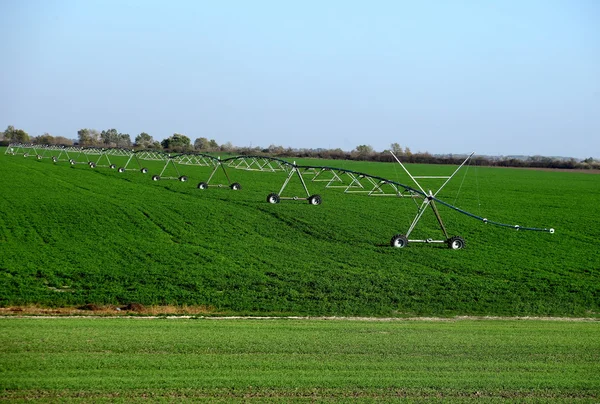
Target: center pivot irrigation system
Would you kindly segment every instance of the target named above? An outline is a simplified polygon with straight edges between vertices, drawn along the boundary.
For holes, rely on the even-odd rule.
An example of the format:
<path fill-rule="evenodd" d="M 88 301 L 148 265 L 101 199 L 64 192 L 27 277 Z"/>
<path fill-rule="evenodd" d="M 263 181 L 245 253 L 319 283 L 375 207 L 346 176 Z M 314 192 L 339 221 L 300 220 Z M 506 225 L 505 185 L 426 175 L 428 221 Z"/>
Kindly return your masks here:
<path fill-rule="evenodd" d="M 471 153 L 449 176 L 414 176 L 394 153 L 390 153 L 413 182 L 415 187 L 377 176 L 337 167 L 301 165 L 273 157 L 241 155 L 222 159 L 211 155 L 200 153 L 170 154 L 158 151 L 120 149 L 65 146 L 44 146 L 29 144 L 10 144 L 4 154 L 34 156 L 39 160 L 50 159 L 55 163 L 66 162 L 72 165 L 85 164 L 92 168 L 105 167 L 116 170 L 120 173 L 127 171 L 138 171 L 144 174 L 149 173 L 148 165 L 152 162 L 162 168 L 160 173 L 152 176 L 152 180 L 178 180 L 182 182 L 188 181 L 188 176 L 181 173 L 186 167 L 193 166 L 211 167 L 212 171 L 207 179 L 198 183 L 197 188 L 204 190 L 210 187 L 228 187 L 233 190 L 241 190 L 241 184 L 232 181 L 227 169 L 267 172 L 285 172 L 287 175 L 278 193 L 269 193 L 266 199 L 267 203 L 276 204 L 284 200 L 307 201 L 311 205 L 319 205 L 323 202 L 321 196 L 310 192 L 306 183 L 325 183 L 325 188 L 342 189 L 344 193 L 359 193 L 369 196 L 389 196 L 422 200 L 417 205 L 417 212 L 406 232 L 394 235 L 390 242 L 391 246 L 398 248 L 406 247 L 410 243 L 422 243 L 445 244 L 451 249 L 462 249 L 465 245 L 465 240 L 460 236 L 450 236 L 442 219 L 437 204 L 442 205 L 486 224 L 522 230 L 555 233 L 553 228 L 545 228 L 525 227 L 495 222 L 463 210 L 436 197 L 475 153 Z M 409 237 L 429 207 L 433 213 L 445 239 L 413 239 Z M 293 178 L 298 179 L 306 196 L 284 196 L 284 191 Z M 435 191 L 425 189 L 419 181 L 423 179 L 434 179 L 443 180 L 442 185 Z M 219 170 L 223 172 L 228 184 L 210 184 Z M 312 175 L 310 182 L 304 178 Z"/>

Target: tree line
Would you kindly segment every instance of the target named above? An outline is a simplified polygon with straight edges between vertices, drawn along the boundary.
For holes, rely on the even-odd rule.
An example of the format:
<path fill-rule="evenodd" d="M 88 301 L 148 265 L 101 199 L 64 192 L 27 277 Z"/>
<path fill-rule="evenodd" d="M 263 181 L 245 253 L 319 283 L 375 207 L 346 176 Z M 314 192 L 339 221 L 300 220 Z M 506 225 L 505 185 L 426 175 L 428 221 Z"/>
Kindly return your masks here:
<path fill-rule="evenodd" d="M 27 132 L 9 125 L 4 132 L 0 132 L 0 145 L 12 143 L 30 143 L 42 145 L 56 145 L 89 147 L 146 149 L 173 152 L 223 152 L 244 155 L 263 155 L 282 158 L 293 157 L 390 162 L 395 161 L 390 151 L 407 163 L 442 164 L 461 164 L 465 157 L 461 155 L 433 155 L 427 152 L 413 153 L 409 147 L 402 147 L 397 143 L 392 143 L 387 151 L 376 152 L 372 146 L 365 144 L 356 146 L 352 151 L 345 151 L 339 148 L 331 149 L 288 148 L 278 145 L 271 145 L 266 148 L 258 147 L 238 147 L 229 142 L 220 145 L 213 139 L 199 137 L 192 143 L 190 137 L 177 133 L 159 142 L 146 132 L 142 132 L 132 140 L 129 134 L 122 133 L 113 128 L 101 131 L 87 128 L 80 129 L 77 133 L 77 139 L 70 139 L 60 136 L 53 136 L 48 133 L 38 136 L 30 137 Z M 567 169 L 600 169 L 600 161 L 590 157 L 584 160 L 538 156 L 524 156 L 514 157 L 474 156 L 471 161 L 471 165 L 510 167 L 554 168 Z"/>

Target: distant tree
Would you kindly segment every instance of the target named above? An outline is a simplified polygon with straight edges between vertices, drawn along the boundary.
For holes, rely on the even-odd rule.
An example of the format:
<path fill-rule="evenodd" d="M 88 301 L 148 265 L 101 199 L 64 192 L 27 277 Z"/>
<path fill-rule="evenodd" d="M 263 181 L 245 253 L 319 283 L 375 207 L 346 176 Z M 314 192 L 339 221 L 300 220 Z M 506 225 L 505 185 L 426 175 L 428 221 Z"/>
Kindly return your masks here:
<path fill-rule="evenodd" d="M 216 139 L 210 139 L 209 144 L 209 149 L 212 150 L 217 150 L 219 147 L 218 143 L 214 140 Z"/>
<path fill-rule="evenodd" d="M 194 148 L 197 150 L 208 150 L 210 146 L 210 143 L 208 139 L 204 137 L 200 137 L 194 140 Z"/>
<path fill-rule="evenodd" d="M 131 147 L 131 139 L 129 134 L 120 133 L 116 129 L 112 128 L 107 130 L 103 130 L 100 134 L 101 144 L 107 147 Z"/>
<path fill-rule="evenodd" d="M 374 151 L 373 147 L 369 145 L 360 145 L 355 148 L 355 152 L 360 155 L 368 155 L 373 153 Z"/>
<path fill-rule="evenodd" d="M 93 129 L 89 131 L 92 141 L 92 145 L 101 145 L 102 141 L 100 137 L 100 133 L 98 130 L 94 129 Z"/>
<path fill-rule="evenodd" d="M 233 150 L 234 148 L 233 144 L 229 141 L 220 146 L 220 150 L 228 152 Z"/>
<path fill-rule="evenodd" d="M 78 144 L 82 146 L 86 145 L 87 143 L 88 145 L 91 140 L 90 131 L 89 129 L 81 129 L 77 131 L 78 137 Z"/>
<path fill-rule="evenodd" d="M 390 150 L 397 156 L 401 155 L 403 154 L 403 150 L 401 146 L 397 143 L 392 143 L 390 146 Z"/>
<path fill-rule="evenodd" d="M 328 158 L 337 159 L 344 159 L 348 158 L 347 153 L 345 152 L 340 148 L 335 148 L 337 149 L 330 150 L 328 154 Z"/>
<path fill-rule="evenodd" d="M 188 150 L 192 148 L 190 139 L 186 136 L 181 134 L 175 133 L 170 137 L 163 140 L 161 144 L 165 149 L 180 150 Z"/>
<path fill-rule="evenodd" d="M 81 146 L 95 146 L 100 144 L 100 134 L 97 130 L 93 129 L 89 129 L 81 129 L 77 132 L 78 134 L 78 144 Z"/>
<path fill-rule="evenodd" d="M 2 134 L 3 134 L 3 138 L 8 141 L 11 141 L 14 133 L 16 129 L 15 129 L 13 125 L 8 125 L 6 129 Z"/>
<path fill-rule="evenodd" d="M 100 138 L 102 142 L 105 146 L 113 147 L 117 145 L 119 141 L 119 134 L 117 130 L 113 128 L 112 129 L 104 130 L 100 133 Z"/>
<path fill-rule="evenodd" d="M 40 145 L 67 145 L 72 146 L 74 141 L 65 137 L 59 136 L 54 137 L 46 132 L 42 135 L 29 138 L 29 142 Z M 2 132 L 0 132 L 0 140 L 2 140 Z"/>
<path fill-rule="evenodd" d="M 131 139 L 129 134 L 127 134 L 119 133 L 117 139 L 116 145 L 123 148 L 127 147 L 131 147 L 132 144 Z"/>
<path fill-rule="evenodd" d="M 55 138 L 48 133 L 46 131 L 44 134 L 33 138 L 32 142 L 37 144 L 48 145 L 55 144 Z"/>
<path fill-rule="evenodd" d="M 135 139 L 135 144 L 137 147 L 144 148 L 151 148 L 154 142 L 154 140 L 152 136 L 145 132 L 141 132 Z"/>
<path fill-rule="evenodd" d="M 73 141 L 70 139 L 61 136 L 57 136 L 55 137 L 54 138 L 54 144 L 61 145 L 69 146 L 73 145 Z"/>
<path fill-rule="evenodd" d="M 409 157 L 412 156 L 412 153 L 409 147 L 405 147 L 404 151 L 404 155 Z"/>
<path fill-rule="evenodd" d="M 16 129 L 10 124 L 4 132 L 4 139 L 11 142 L 26 143 L 30 141 L 30 137 L 24 130 L 20 129 Z"/>
<path fill-rule="evenodd" d="M 284 153 L 285 150 L 283 146 L 279 145 L 280 146 L 272 144 L 265 150 L 262 151 L 272 154 L 280 154 Z"/>

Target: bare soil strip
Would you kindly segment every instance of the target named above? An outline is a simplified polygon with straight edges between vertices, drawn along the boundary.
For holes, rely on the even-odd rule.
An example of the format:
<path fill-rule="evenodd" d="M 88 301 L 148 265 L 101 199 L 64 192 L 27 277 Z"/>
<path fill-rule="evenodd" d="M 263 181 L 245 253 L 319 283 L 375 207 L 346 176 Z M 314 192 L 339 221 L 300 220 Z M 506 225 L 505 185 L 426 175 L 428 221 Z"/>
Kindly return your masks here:
<path fill-rule="evenodd" d="M 118 318 L 141 319 L 196 319 L 219 320 L 272 320 L 279 319 L 302 320 L 328 320 L 388 322 L 395 321 L 431 321 L 448 322 L 466 320 L 525 320 L 548 321 L 587 322 L 600 321 L 597 313 L 590 313 L 590 317 L 562 317 L 540 316 L 462 316 L 442 317 L 401 315 L 397 317 L 325 316 L 300 316 L 272 315 L 252 316 L 228 315 L 216 312 L 212 309 L 205 306 L 157 306 L 145 307 L 141 305 L 132 304 L 122 308 L 115 306 L 94 307 L 93 310 L 77 308 L 46 308 L 35 306 L 16 306 L 4 308 L 0 307 L 0 318 Z"/>

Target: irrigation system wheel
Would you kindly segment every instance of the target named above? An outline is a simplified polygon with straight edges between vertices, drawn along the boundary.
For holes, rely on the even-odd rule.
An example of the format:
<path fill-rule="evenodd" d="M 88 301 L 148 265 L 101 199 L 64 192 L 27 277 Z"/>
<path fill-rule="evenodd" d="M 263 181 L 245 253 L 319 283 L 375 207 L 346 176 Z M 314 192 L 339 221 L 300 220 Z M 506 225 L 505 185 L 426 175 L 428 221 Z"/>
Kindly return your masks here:
<path fill-rule="evenodd" d="M 276 204 L 280 202 L 280 197 L 279 195 L 275 193 L 272 193 L 267 196 L 267 202 L 272 204 Z"/>
<path fill-rule="evenodd" d="M 37 156 L 36 156 L 38 160 L 41 160 L 42 158 L 42 156 L 38 154 Z"/>
<path fill-rule="evenodd" d="M 144 174 L 148 173 L 148 169 L 146 168 L 141 168 L 140 172 Z"/>
<path fill-rule="evenodd" d="M 392 247 L 401 248 L 405 248 L 408 244 L 408 240 L 406 236 L 401 234 L 396 234 L 398 235 L 393 236 L 390 243 Z"/>
<path fill-rule="evenodd" d="M 239 190 L 241 189 L 241 185 L 238 183 L 234 183 L 230 185 L 230 188 L 233 190 Z"/>
<path fill-rule="evenodd" d="M 26 159 L 29 155 L 28 153 L 24 153 L 23 155 Z"/>
<path fill-rule="evenodd" d="M 456 250 L 464 248 L 465 244 L 465 240 L 461 237 L 459 236 L 455 236 L 450 238 L 447 242 L 450 249 Z"/>
<path fill-rule="evenodd" d="M 58 160 L 54 155 L 52 158 L 52 160 L 55 164 Z"/>
<path fill-rule="evenodd" d="M 90 168 L 96 168 L 96 163 L 92 162 L 89 163 Z"/>
<path fill-rule="evenodd" d="M 75 165 L 75 160 L 74 159 L 70 159 L 69 162 L 71 165 Z"/>
<path fill-rule="evenodd" d="M 116 167 L 116 165 L 114 164 L 110 164 L 109 167 L 111 169 L 115 169 Z"/>
<path fill-rule="evenodd" d="M 160 176 L 158 175 L 154 175 L 153 177 L 152 175 L 152 180 L 154 181 L 158 181 L 160 180 Z"/>
<path fill-rule="evenodd" d="M 202 189 L 203 190 L 208 188 L 208 184 L 205 182 L 200 182 L 197 187 L 198 189 Z"/>
<path fill-rule="evenodd" d="M 186 182 L 188 179 L 188 177 L 184 175 L 183 175 L 179 177 L 179 181 L 184 182 Z"/>
<path fill-rule="evenodd" d="M 312 205 L 320 205 L 322 201 L 322 199 L 320 195 L 313 195 L 308 198 L 308 203 Z"/>
<path fill-rule="evenodd" d="M 120 173 L 121 173 L 125 172 L 125 168 L 121 167 L 118 169 L 119 174 Z"/>

